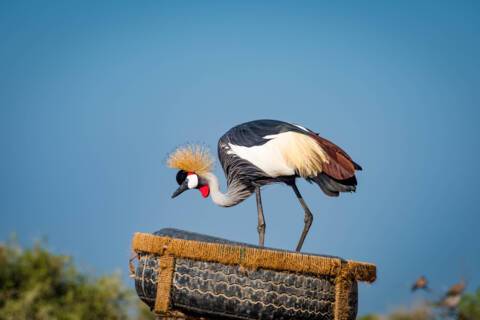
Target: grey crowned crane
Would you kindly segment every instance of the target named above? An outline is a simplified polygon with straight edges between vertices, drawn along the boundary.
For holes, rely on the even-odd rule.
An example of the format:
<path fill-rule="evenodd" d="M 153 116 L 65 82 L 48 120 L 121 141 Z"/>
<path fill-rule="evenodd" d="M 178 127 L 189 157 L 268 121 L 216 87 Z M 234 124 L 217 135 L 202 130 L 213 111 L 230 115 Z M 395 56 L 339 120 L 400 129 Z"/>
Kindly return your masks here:
<path fill-rule="evenodd" d="M 176 178 L 179 188 L 173 193 L 172 199 L 188 189 L 198 189 L 205 198 L 210 195 L 214 203 L 223 207 L 229 207 L 238 204 L 255 192 L 257 201 L 259 245 L 264 246 L 265 224 L 260 191 L 262 186 L 278 182 L 285 183 L 292 188 L 305 213 L 304 226 L 296 251 L 300 251 L 313 220 L 313 216 L 296 185 L 296 178 L 301 177 L 318 185 L 326 195 L 336 197 L 342 192 L 355 192 L 357 183 L 354 171 L 362 169 L 342 149 L 310 130 L 301 126 L 276 120 L 257 120 L 235 126 L 223 135 L 218 141 L 218 156 L 227 180 L 227 192 L 221 193 L 217 177 L 212 173 L 213 159 L 205 148 L 193 145 L 180 147 L 169 156 L 167 163 L 169 167 L 179 169 Z"/>

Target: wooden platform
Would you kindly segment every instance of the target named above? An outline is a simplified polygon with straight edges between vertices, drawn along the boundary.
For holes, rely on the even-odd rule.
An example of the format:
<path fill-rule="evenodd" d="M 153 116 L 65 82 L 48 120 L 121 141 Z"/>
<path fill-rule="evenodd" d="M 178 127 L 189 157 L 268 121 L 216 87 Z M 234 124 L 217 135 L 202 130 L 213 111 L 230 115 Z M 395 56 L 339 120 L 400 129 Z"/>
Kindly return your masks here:
<path fill-rule="evenodd" d="M 160 318 L 169 319 L 315 319 L 352 320 L 356 318 L 358 296 L 357 281 L 374 282 L 376 275 L 376 267 L 371 264 L 347 260 L 337 257 L 309 254 L 259 247 L 251 245 L 174 229 L 163 229 L 153 234 L 136 233 L 131 244 L 138 260 L 134 275 L 137 294 Z"/>

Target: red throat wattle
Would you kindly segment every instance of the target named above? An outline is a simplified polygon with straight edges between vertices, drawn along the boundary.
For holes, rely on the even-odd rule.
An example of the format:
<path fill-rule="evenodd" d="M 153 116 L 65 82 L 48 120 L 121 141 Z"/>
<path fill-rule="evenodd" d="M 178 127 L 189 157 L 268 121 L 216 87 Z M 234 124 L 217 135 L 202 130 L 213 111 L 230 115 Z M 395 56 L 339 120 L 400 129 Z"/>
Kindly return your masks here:
<path fill-rule="evenodd" d="M 210 190 L 208 185 L 203 185 L 198 188 L 204 198 L 207 198 L 209 196 Z"/>
<path fill-rule="evenodd" d="M 198 187 L 198 189 L 201 193 L 202 197 L 207 198 L 209 196 L 210 190 L 208 185 L 202 185 Z M 188 175 L 191 175 L 196 174 L 192 172 L 188 172 L 187 176 Z"/>

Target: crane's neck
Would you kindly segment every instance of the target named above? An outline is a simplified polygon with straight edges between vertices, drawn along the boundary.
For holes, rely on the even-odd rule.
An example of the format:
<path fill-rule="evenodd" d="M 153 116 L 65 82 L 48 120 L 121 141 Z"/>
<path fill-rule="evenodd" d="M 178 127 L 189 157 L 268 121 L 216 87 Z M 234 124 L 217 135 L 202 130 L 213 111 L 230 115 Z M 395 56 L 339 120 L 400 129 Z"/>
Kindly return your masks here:
<path fill-rule="evenodd" d="M 220 206 L 227 207 L 233 206 L 239 203 L 251 195 L 252 191 L 250 190 L 242 184 L 233 182 L 234 183 L 229 184 L 227 192 L 223 193 L 220 191 L 218 179 L 213 173 L 209 172 L 201 176 L 207 180 L 210 190 L 210 195 L 214 203 Z"/>

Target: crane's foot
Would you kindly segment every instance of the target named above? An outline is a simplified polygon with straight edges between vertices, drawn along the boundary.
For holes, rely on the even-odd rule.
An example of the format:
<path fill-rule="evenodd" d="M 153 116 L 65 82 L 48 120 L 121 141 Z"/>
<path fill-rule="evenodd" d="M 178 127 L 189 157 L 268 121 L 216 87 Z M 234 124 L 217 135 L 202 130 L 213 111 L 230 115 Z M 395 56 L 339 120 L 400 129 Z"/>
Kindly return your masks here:
<path fill-rule="evenodd" d="M 305 239 L 312 224 L 313 220 L 313 216 L 310 210 L 304 200 L 295 183 L 295 181 L 294 180 L 292 184 L 291 182 L 291 186 L 304 211 L 305 216 L 304 217 L 304 227 L 299 241 L 296 250 L 298 252 L 300 252 L 302 248 Z"/>

